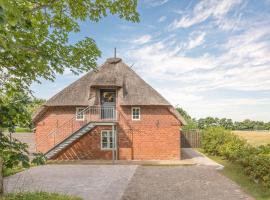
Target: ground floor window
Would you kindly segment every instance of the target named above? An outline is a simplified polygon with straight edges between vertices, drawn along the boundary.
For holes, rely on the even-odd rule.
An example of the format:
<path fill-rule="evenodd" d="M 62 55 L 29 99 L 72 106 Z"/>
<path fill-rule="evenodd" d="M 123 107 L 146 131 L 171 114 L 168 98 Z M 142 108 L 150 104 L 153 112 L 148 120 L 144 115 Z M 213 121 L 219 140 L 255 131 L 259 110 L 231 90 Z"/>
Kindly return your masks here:
<path fill-rule="evenodd" d="M 103 130 L 101 133 L 101 149 L 105 149 L 105 150 L 109 149 L 113 149 L 113 134 L 112 130 Z"/>

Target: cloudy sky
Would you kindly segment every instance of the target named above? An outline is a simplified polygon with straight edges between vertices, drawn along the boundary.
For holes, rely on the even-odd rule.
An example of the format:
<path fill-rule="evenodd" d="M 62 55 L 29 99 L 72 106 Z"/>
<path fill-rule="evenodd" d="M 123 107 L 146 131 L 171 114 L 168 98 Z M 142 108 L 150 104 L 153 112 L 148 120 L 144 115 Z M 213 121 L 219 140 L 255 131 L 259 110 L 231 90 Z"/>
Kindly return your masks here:
<path fill-rule="evenodd" d="M 141 21 L 136 24 L 123 21 L 115 17 L 106 18 L 99 23 L 81 22 L 81 32 L 69 35 L 71 44 L 86 37 L 92 37 L 102 51 L 102 57 L 99 61 L 99 65 L 103 63 L 107 57 L 113 57 L 113 48 L 117 46 L 117 56 L 122 58 L 126 64 L 133 65 L 133 69 L 174 105 L 178 105 L 183 108 L 192 116 L 196 118 L 210 116 L 231 118 L 235 120 L 242 120 L 248 118 L 256 120 L 270 121 L 270 0 L 161 0 L 140 0 L 138 9 Z M 48 99 L 79 77 L 67 71 L 64 75 L 58 76 L 55 82 L 43 81 L 41 85 L 36 84 L 32 86 L 36 96 Z"/>

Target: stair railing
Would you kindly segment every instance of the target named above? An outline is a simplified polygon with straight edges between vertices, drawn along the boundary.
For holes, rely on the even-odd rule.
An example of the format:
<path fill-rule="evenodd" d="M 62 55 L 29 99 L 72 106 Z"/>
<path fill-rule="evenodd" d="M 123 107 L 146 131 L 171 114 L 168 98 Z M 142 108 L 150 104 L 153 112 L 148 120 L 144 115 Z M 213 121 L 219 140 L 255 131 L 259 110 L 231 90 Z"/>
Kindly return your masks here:
<path fill-rule="evenodd" d="M 36 143 L 36 152 L 41 151 L 41 152 L 45 152 L 50 149 L 57 145 L 74 133 L 74 132 L 78 130 L 90 122 L 113 122 L 117 121 L 117 112 L 115 107 L 97 106 L 89 106 L 77 113 L 73 117 L 51 131 L 51 132 L 40 139 L 38 138 L 37 142 Z M 81 116 L 79 115 L 83 115 L 83 119 L 78 119 L 77 116 Z"/>

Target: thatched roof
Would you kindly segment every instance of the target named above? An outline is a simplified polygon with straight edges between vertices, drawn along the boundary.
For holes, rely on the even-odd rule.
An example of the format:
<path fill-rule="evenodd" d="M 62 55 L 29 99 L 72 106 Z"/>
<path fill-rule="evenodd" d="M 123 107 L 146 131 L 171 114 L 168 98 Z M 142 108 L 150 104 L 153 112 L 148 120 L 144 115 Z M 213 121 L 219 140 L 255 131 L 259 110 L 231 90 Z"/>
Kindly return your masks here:
<path fill-rule="evenodd" d="M 53 106 L 85 106 L 98 104 L 99 100 L 99 94 L 94 88 L 101 88 L 112 87 L 119 88 L 118 93 L 118 103 L 121 105 L 154 105 L 171 106 L 169 102 L 165 99 L 154 89 L 148 84 L 129 67 L 119 58 L 110 58 L 96 71 L 92 71 L 88 73 L 55 95 L 47 101 L 44 105 L 44 107 Z M 178 119 L 183 123 L 185 123 L 183 119 Z"/>

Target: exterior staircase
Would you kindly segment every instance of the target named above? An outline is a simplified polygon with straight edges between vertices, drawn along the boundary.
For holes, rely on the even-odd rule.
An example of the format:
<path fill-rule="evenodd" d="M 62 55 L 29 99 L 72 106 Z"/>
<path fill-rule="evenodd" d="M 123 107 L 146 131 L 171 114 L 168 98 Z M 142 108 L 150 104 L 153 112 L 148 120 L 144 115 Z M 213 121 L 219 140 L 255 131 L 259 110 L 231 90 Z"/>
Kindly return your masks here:
<path fill-rule="evenodd" d="M 61 151 L 88 132 L 96 126 L 101 125 L 112 125 L 116 123 L 118 118 L 117 113 L 115 107 L 88 106 L 83 110 L 78 113 L 74 116 L 66 121 L 62 124 L 54 129 L 48 134 L 42 137 L 38 138 L 39 139 L 36 143 L 36 152 L 43 152 L 47 159 L 51 159 L 52 158 Z M 83 120 L 77 120 L 77 116 L 82 115 L 83 113 Z M 42 149 L 42 146 L 47 146 L 47 149 Z"/>
<path fill-rule="evenodd" d="M 89 122 L 78 130 L 76 131 L 68 137 L 58 144 L 56 145 L 46 153 L 45 154 L 46 158 L 49 159 L 51 158 L 64 149 L 69 145 L 81 137 L 88 132 L 97 125 L 94 124 L 94 123 Z"/>

